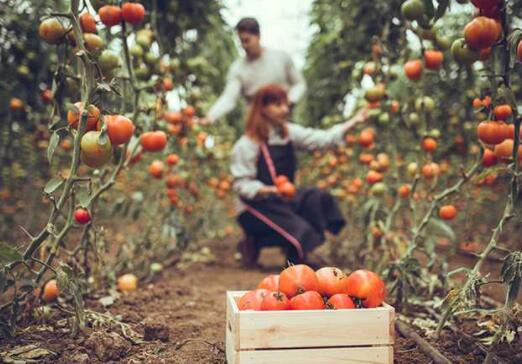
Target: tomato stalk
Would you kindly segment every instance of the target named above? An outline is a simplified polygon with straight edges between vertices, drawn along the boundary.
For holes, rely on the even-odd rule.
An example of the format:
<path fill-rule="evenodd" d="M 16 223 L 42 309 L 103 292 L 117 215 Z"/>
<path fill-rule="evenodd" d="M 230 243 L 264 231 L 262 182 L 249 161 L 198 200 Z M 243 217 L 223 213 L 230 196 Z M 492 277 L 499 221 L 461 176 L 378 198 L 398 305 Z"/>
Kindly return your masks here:
<path fill-rule="evenodd" d="M 439 337 L 446 322 L 455 312 L 459 304 L 468 302 L 466 297 L 471 290 L 475 290 L 481 277 L 480 269 L 488 256 L 497 246 L 498 240 L 505 224 L 515 215 L 514 207 L 518 197 L 519 175 L 519 163 L 518 150 L 520 143 L 520 131 L 521 119 L 517 112 L 517 108 L 513 107 L 515 124 L 514 122 L 515 129 L 513 155 L 513 162 L 510 167 L 512 175 L 511 185 L 511 189 L 508 194 L 506 203 L 503 214 L 493 231 L 489 241 L 485 249 L 478 255 L 478 259 L 475 264 L 472 270 L 467 270 L 467 279 L 462 288 L 458 290 L 457 296 L 452 298 L 449 302 L 448 306 L 445 310 L 436 330 L 436 336 Z M 508 7 L 506 2 L 502 8 L 501 18 L 504 31 L 504 35 L 500 45 L 502 47 L 504 60 L 503 67 L 503 80 L 504 86 L 510 93 L 510 74 L 511 70 L 510 61 L 510 50 L 508 44 L 508 37 L 509 21 L 506 7 Z M 493 342 L 493 347 L 497 344 L 503 334 L 510 317 L 509 312 L 508 301 L 507 299 L 502 311 L 504 316 L 501 328 L 496 333 Z M 485 362 L 489 363 L 492 357 L 488 352 Z"/>
<path fill-rule="evenodd" d="M 404 257 L 409 258 L 412 256 L 413 252 L 418 246 L 417 241 L 421 236 L 421 235 L 424 230 L 428 225 L 429 221 L 437 208 L 442 201 L 451 195 L 457 193 L 465 183 L 469 181 L 473 175 L 475 175 L 480 169 L 481 165 L 480 158 L 467 172 L 463 173 L 462 177 L 453 186 L 448 188 L 435 196 L 427 212 L 422 220 L 419 225 L 413 228 L 412 229 L 413 236 L 408 247 Z"/>

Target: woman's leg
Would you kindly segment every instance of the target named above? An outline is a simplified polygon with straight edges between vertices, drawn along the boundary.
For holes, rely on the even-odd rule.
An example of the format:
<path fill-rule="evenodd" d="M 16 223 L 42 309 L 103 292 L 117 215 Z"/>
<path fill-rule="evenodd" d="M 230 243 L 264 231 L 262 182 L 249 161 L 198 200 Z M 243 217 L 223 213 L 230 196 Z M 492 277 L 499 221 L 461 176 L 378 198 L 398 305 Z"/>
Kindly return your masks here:
<path fill-rule="evenodd" d="M 268 230 L 261 222 L 248 212 L 244 212 L 239 215 L 237 219 L 244 232 L 245 236 L 238 246 L 238 250 L 241 254 L 241 260 L 243 265 L 248 267 L 253 266 L 257 263 L 261 247 L 258 245 L 259 237 L 265 235 Z"/>
<path fill-rule="evenodd" d="M 298 195 L 294 202 L 293 206 L 297 214 L 310 223 L 319 234 L 323 235 L 325 230 L 327 230 L 334 234 L 338 234 L 346 224 L 346 222 L 338 206 L 337 202 L 329 192 L 315 188 L 306 188 L 299 191 Z"/>
<path fill-rule="evenodd" d="M 253 201 L 249 202 L 249 210 L 247 216 L 253 228 L 253 222 L 250 218 L 254 217 L 259 221 L 255 226 L 259 229 L 258 234 L 267 234 L 263 244 L 278 245 L 284 248 L 288 245 L 294 246 L 298 256 L 304 257 L 305 252 L 313 249 L 322 243 L 324 239 L 322 235 L 317 233 L 315 229 L 304 219 L 295 212 L 293 207 L 287 202 L 277 197 L 261 201 Z M 242 218 L 245 223 L 247 218 Z M 259 223 L 263 224 L 260 227 Z"/>

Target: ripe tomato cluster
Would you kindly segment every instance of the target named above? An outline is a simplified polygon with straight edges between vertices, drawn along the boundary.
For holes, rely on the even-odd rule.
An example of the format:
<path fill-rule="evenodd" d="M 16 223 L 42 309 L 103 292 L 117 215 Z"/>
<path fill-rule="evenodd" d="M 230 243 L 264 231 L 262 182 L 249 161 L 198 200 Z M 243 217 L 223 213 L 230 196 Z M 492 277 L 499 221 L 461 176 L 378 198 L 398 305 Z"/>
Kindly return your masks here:
<path fill-rule="evenodd" d="M 81 143 L 81 160 L 88 166 L 94 168 L 99 168 L 109 161 L 112 155 L 112 146 L 116 147 L 128 143 L 134 134 L 135 128 L 134 123 L 129 119 L 121 115 L 106 115 L 102 118 L 99 108 L 94 105 L 89 105 L 87 109 L 86 128 L 87 132 L 82 136 Z M 82 114 L 84 110 L 84 106 L 82 102 L 76 102 L 73 107 L 67 114 L 67 120 L 71 128 L 77 129 Z M 105 123 L 107 138 L 102 138 L 102 127 Z"/>
<path fill-rule="evenodd" d="M 380 306 L 386 297 L 386 287 L 381 278 L 375 273 L 368 270 L 357 270 L 348 275 L 338 268 L 334 267 L 323 267 L 316 271 L 304 264 L 289 266 L 278 275 L 269 275 L 260 282 L 257 288 L 246 293 L 239 299 L 238 306 L 240 310 L 258 310 L 262 311 L 279 310 L 307 310 L 340 309 L 371 308 Z"/>
<path fill-rule="evenodd" d="M 292 182 L 290 182 L 287 176 L 281 175 L 276 178 L 275 184 L 278 190 L 281 195 L 288 198 L 292 198 L 294 197 L 297 190 L 295 186 Z"/>
<path fill-rule="evenodd" d="M 508 104 L 499 104 L 493 107 L 490 98 L 486 97 L 483 101 L 477 98 L 473 100 L 473 108 L 480 110 L 484 110 L 487 112 L 491 112 L 495 120 L 486 120 L 479 123 L 477 127 L 477 135 L 479 139 L 487 148 L 484 153 L 482 162 L 483 166 L 488 167 L 494 166 L 500 161 L 507 161 L 511 160 L 513 156 L 515 133 L 515 125 L 509 122 L 513 114 L 512 106 Z M 520 147 L 518 153 L 518 160 L 522 163 L 522 147 Z"/>
<path fill-rule="evenodd" d="M 107 5 L 103 6 L 99 9 L 98 14 L 103 24 L 109 27 L 117 25 L 124 21 L 131 24 L 137 24 L 141 23 L 144 19 L 145 15 L 145 9 L 143 5 L 138 3 L 124 3 L 121 7 L 113 5 Z"/>

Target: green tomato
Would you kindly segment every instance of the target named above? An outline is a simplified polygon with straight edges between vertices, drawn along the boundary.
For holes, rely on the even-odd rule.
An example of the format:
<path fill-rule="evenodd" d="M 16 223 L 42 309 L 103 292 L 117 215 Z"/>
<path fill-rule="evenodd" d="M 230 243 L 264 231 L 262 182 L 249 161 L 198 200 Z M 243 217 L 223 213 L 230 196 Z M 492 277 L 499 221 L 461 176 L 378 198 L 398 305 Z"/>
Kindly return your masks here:
<path fill-rule="evenodd" d="M 93 168 L 97 168 L 102 166 L 110 160 L 111 156 L 112 146 L 110 140 L 107 135 L 103 145 L 100 140 L 101 132 L 99 131 L 89 131 L 83 135 L 80 145 L 81 149 L 81 158 L 84 163 L 88 166 Z"/>
<path fill-rule="evenodd" d="M 432 129 L 428 134 L 429 137 L 437 139 L 440 138 L 441 134 L 441 133 L 439 129 Z"/>
<path fill-rule="evenodd" d="M 479 52 L 471 49 L 466 45 L 465 40 L 462 38 L 454 41 L 451 47 L 451 51 L 456 62 L 460 64 L 466 65 L 470 65 L 479 60 L 480 56 Z"/>
<path fill-rule="evenodd" d="M 383 182 L 378 182 L 373 185 L 370 190 L 372 194 L 376 196 L 380 196 L 384 195 L 387 191 L 387 185 Z"/>
<path fill-rule="evenodd" d="M 435 39 L 435 44 L 440 50 L 445 51 L 450 49 L 452 44 L 451 39 L 451 38 L 437 34 L 436 38 Z"/>
<path fill-rule="evenodd" d="M 429 96 L 425 96 L 425 97 L 418 98 L 415 103 L 415 108 L 417 112 L 423 112 L 421 111 L 431 112 L 433 111 L 435 107 L 435 103 L 433 99 Z"/>
<path fill-rule="evenodd" d="M 101 68 L 104 73 L 109 73 L 120 65 L 120 59 L 117 54 L 110 50 L 104 50 L 98 59 L 99 64 Z"/>
<path fill-rule="evenodd" d="M 424 3 L 420 0 L 408 0 L 402 4 L 401 8 L 401 12 L 404 18 L 410 21 L 415 21 L 415 20 L 419 21 L 424 18 L 425 10 Z"/>
<path fill-rule="evenodd" d="M 409 114 L 408 119 L 409 123 L 413 126 L 417 126 L 420 125 L 420 121 L 421 121 L 419 114 L 413 112 Z"/>
<path fill-rule="evenodd" d="M 378 121 L 378 123 L 383 126 L 389 125 L 390 121 L 390 117 L 388 113 L 383 113 L 379 116 Z"/>
<path fill-rule="evenodd" d="M 144 51 L 142 47 L 138 44 L 136 44 L 131 47 L 130 46 L 129 52 L 131 56 L 135 58 L 139 58 L 143 57 L 144 53 Z"/>

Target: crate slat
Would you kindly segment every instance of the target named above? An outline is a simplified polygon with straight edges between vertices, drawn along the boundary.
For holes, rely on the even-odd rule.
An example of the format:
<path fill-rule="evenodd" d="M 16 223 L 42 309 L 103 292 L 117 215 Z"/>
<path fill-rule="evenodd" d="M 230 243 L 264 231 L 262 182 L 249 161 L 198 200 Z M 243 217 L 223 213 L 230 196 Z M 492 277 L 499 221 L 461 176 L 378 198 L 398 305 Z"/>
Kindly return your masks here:
<path fill-rule="evenodd" d="M 332 364 L 393 364 L 393 348 L 390 346 L 381 346 L 379 347 L 362 347 L 340 348 L 302 349 L 295 349 L 261 350 L 233 352 L 227 359 L 228 364 Z"/>

